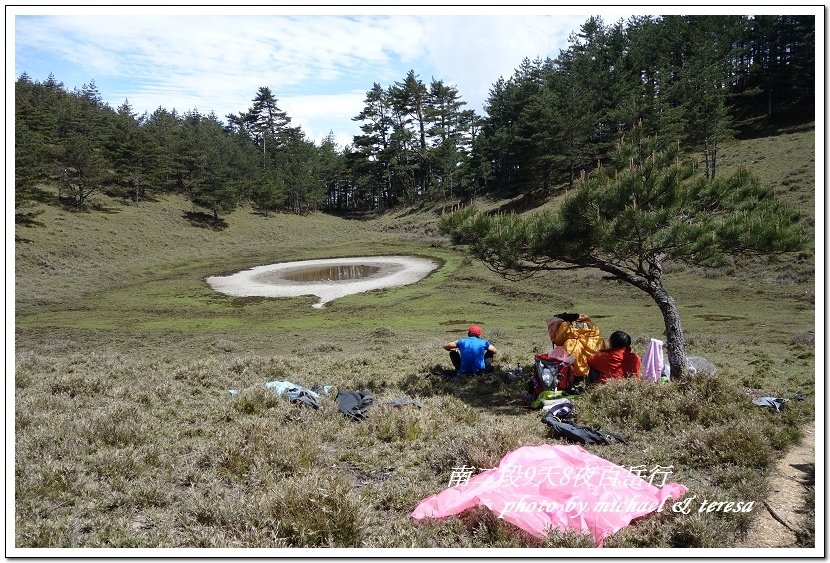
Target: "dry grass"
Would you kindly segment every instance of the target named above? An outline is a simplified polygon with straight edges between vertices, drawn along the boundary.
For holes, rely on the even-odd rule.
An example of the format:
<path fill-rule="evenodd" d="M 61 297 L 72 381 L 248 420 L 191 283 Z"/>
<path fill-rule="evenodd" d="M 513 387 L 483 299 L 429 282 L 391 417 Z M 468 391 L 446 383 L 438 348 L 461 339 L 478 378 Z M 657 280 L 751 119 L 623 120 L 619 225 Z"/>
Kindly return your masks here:
<path fill-rule="evenodd" d="M 515 283 L 504 281 L 450 247 L 431 230 L 438 215 L 430 209 L 402 211 L 363 223 L 322 215 L 261 217 L 244 208 L 229 216 L 225 231 L 193 228 L 186 221 L 187 203 L 171 198 L 134 206 L 101 199 L 108 212 L 74 213 L 48 208 L 39 216 L 42 226 L 16 227 L 15 440 L 16 546 L 21 547 L 314 547 L 588 547 L 585 538 L 563 534 L 541 543 L 482 510 L 424 525 L 408 517 L 420 500 L 445 488 L 453 466 L 491 467 L 518 446 L 553 442 L 537 414 L 519 407 L 524 385 L 496 374 L 480 380 L 446 382 L 429 373 L 435 364 L 450 365 L 440 343 L 460 336 L 467 323 L 480 322 L 499 349 L 498 365 L 510 370 L 548 348 L 544 319 L 563 310 L 591 313 L 604 333 L 627 329 L 639 351 L 662 332 L 659 310 L 644 296 L 590 272 L 568 272 Z M 672 271 L 669 286 L 679 303 L 692 354 L 706 357 L 719 366 L 719 376 L 659 387 L 626 382 L 606 386 L 576 401 L 580 420 L 621 432 L 632 444 L 588 448 L 615 463 L 674 465 L 675 477 L 699 497 L 747 500 L 763 498 L 766 467 L 798 437 L 798 423 L 812 418 L 815 369 L 813 255 L 778 264 L 767 280 L 738 263 L 731 274 Z M 310 308 L 315 299 L 232 299 L 211 293 L 203 277 L 281 260 L 384 253 L 428 254 L 444 261 L 442 269 L 416 285 L 343 298 L 320 310 Z M 609 547 L 726 547 L 747 530 L 750 515 L 658 515 L 642 519 L 607 541 Z M 262 384 L 277 379 L 335 386 L 316 411 L 267 393 Z M 335 409 L 333 397 L 338 389 L 373 391 L 377 404 L 364 422 L 350 421 Z M 805 391 L 811 398 L 776 416 L 750 403 L 761 392 L 787 397 Z M 812 190 L 809 174 L 790 175 L 796 200 Z M 383 402 L 403 395 L 419 399 L 423 408 L 384 406 Z M 762 152 L 768 156 L 783 146 L 770 141 Z M 757 151 L 757 139 L 734 149 Z M 808 143 L 808 133 L 781 141 Z M 724 166 L 740 159 L 725 152 Z M 798 274 L 781 282 L 788 269 Z"/>

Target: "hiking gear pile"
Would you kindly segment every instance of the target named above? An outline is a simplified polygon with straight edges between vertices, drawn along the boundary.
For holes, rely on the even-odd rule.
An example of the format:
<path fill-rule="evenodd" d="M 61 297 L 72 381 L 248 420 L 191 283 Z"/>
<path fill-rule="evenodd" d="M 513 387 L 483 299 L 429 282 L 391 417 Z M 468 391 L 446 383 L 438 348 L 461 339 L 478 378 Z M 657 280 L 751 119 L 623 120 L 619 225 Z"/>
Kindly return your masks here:
<path fill-rule="evenodd" d="M 545 354 L 538 354 L 534 356 L 534 369 L 531 379 L 531 386 L 530 390 L 535 397 L 544 391 L 566 391 L 572 387 L 574 383 L 574 372 L 571 364 Z"/>
<path fill-rule="evenodd" d="M 573 361 L 572 357 L 557 358 L 546 354 L 536 354 L 534 358 L 534 367 L 527 384 L 527 392 L 524 403 L 534 409 L 544 408 L 550 406 L 549 401 L 567 394 L 571 395 L 579 393 L 571 363 Z"/>
<path fill-rule="evenodd" d="M 319 410 L 319 401 L 320 397 L 318 393 L 289 381 L 270 381 L 265 384 L 266 388 L 272 389 L 278 396 L 287 396 L 292 403 L 299 403 Z"/>
<path fill-rule="evenodd" d="M 558 399 L 545 400 L 540 408 L 544 411 L 546 416 L 548 415 L 560 420 L 566 420 L 571 418 L 574 414 L 575 406 L 569 399 L 563 398 Z"/>
<path fill-rule="evenodd" d="M 571 442 L 583 444 L 611 444 L 616 442 L 627 444 L 628 442 L 624 437 L 618 434 L 597 428 L 592 428 L 587 426 L 577 425 L 567 421 L 557 415 L 555 411 L 551 408 L 541 420 L 550 427 L 552 435 L 557 438 L 565 439 Z"/>
<path fill-rule="evenodd" d="M 757 398 L 752 401 L 754 405 L 771 408 L 776 412 L 780 412 L 785 406 L 789 399 L 767 396 Z"/>
<path fill-rule="evenodd" d="M 338 410 L 342 413 L 355 420 L 364 420 L 366 412 L 372 405 L 373 401 L 373 396 L 367 391 L 341 391 L 337 393 L 336 399 Z"/>
<path fill-rule="evenodd" d="M 587 375 L 589 370 L 587 362 L 588 358 L 605 348 L 605 343 L 598 328 L 589 316 L 577 313 L 561 313 L 547 320 L 548 332 L 553 348 L 549 355 L 557 357 L 557 347 L 563 348 L 566 355 L 574 356 L 573 367 L 574 375 L 578 377 Z"/>
<path fill-rule="evenodd" d="M 265 383 L 266 388 L 271 390 L 279 397 L 286 396 L 292 403 L 309 406 L 315 409 L 320 409 L 320 395 L 327 395 L 331 389 L 332 385 L 315 385 L 310 389 L 289 381 L 270 381 Z M 344 390 L 338 392 L 335 399 L 339 411 L 353 420 L 365 420 L 368 409 L 374 405 L 374 396 L 368 391 L 352 391 Z M 409 397 L 397 397 L 384 402 L 383 405 L 400 408 L 407 406 L 411 406 L 421 409 L 423 404 Z M 238 397 L 243 390 L 237 389 L 229 389 L 229 396 Z"/>

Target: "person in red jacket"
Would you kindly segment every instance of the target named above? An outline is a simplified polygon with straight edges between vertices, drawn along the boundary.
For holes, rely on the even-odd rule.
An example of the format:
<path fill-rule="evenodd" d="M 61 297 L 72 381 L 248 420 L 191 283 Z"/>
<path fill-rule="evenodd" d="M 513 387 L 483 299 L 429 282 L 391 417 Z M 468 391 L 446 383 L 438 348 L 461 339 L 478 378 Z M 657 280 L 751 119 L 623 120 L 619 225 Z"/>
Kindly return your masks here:
<path fill-rule="evenodd" d="M 637 354 L 631 351 L 631 337 L 623 331 L 615 331 L 609 338 L 609 347 L 592 356 L 587 360 L 590 371 L 588 375 L 588 383 L 602 383 L 610 379 L 618 379 L 624 377 L 640 377 L 641 360 Z"/>

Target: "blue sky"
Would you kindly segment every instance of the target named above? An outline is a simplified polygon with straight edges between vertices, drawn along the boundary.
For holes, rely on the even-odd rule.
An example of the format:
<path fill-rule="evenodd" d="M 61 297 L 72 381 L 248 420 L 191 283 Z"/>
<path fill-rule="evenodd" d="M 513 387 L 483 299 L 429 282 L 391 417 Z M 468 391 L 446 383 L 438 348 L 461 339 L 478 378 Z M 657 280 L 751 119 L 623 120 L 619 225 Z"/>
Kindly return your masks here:
<path fill-rule="evenodd" d="M 279 100 L 279 106 L 316 142 L 332 130 L 341 147 L 359 130 L 351 118 L 360 112 L 366 92 L 375 81 L 386 87 L 413 69 L 426 84 L 434 77 L 457 86 L 468 107 L 480 111 L 489 89 L 499 76 L 509 77 L 524 57 L 555 57 L 567 44 L 567 39 L 593 12 L 587 8 L 444 8 L 412 9 L 407 13 L 371 8 L 286 9 L 264 8 L 152 8 L 100 7 L 82 8 L 12 8 L 14 12 L 14 77 L 25 71 L 35 80 L 44 80 L 50 72 L 70 90 L 94 79 L 105 101 L 115 107 L 127 98 L 139 113 L 162 107 L 182 112 L 195 108 L 204 113 L 215 112 L 219 117 L 247 110 L 259 86 L 269 86 Z M 632 14 L 631 7 L 595 7 L 592 11 L 608 24 Z"/>
<path fill-rule="evenodd" d="M 205 113 L 212 111 L 224 120 L 225 114 L 246 111 L 259 86 L 269 86 L 278 98 L 280 106 L 317 143 L 332 129 L 340 146 L 350 143 L 359 126 L 350 119 L 361 111 L 366 91 L 376 82 L 386 87 L 413 69 L 425 83 L 433 77 L 457 86 L 468 107 L 480 111 L 491 85 L 501 76 L 509 77 L 524 57 L 555 57 L 567 44 L 568 36 L 592 15 L 599 15 L 607 24 L 634 15 L 681 13 L 742 13 L 747 14 L 822 13 L 820 6 L 644 6 L 494 7 L 490 6 L 409 8 L 369 7 L 286 8 L 185 6 L 167 7 L 85 6 L 6 6 L 6 92 L 13 92 L 14 79 L 24 71 L 41 82 L 51 72 L 71 90 L 94 79 L 105 100 L 115 108 L 127 97 L 138 112 L 151 111 L 160 106 L 181 111 L 196 108 Z M 818 49 L 817 158 L 823 159 L 823 49 Z M 13 162 L 13 127 L 8 127 L 8 117 L 14 113 L 13 95 L 6 95 L 7 162 Z M 823 189 L 817 192 L 817 218 L 822 217 Z M 823 26 L 817 26 L 819 45 L 824 45 Z M 818 186 L 822 186 L 822 166 L 816 167 Z"/>

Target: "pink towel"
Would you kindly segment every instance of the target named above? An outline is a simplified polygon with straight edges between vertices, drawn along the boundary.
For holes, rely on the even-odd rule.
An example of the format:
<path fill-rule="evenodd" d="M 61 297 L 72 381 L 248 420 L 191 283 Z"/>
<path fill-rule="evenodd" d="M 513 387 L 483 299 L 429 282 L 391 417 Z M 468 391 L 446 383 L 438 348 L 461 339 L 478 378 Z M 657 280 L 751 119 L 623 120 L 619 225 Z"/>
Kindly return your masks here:
<path fill-rule="evenodd" d="M 660 381 L 664 365 L 662 345 L 664 343 L 660 340 L 652 338 L 648 348 L 643 358 L 643 372 L 642 381 L 657 382 Z"/>
<path fill-rule="evenodd" d="M 614 464 L 576 445 L 541 445 L 523 447 L 505 455 L 497 468 L 483 471 L 460 484 L 424 499 L 411 514 L 414 519 L 439 518 L 454 515 L 479 504 L 485 506 L 498 516 L 537 537 L 543 537 L 552 529 L 571 529 L 592 535 L 597 546 L 601 546 L 604 538 L 627 526 L 632 519 L 657 511 L 671 510 L 669 499 L 676 499 L 686 494 L 687 488 L 677 483 L 668 483 L 658 488 L 626 468 Z"/>

